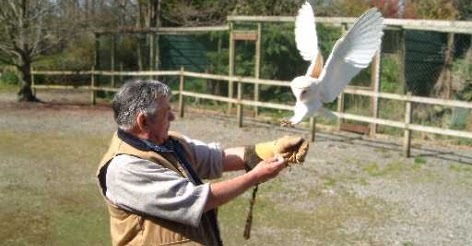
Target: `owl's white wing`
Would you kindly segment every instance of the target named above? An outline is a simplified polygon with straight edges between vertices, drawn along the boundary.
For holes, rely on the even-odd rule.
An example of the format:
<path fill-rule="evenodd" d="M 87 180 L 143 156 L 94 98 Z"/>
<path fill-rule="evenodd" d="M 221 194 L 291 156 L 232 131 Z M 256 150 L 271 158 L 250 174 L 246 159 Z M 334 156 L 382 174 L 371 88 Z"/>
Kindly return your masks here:
<path fill-rule="evenodd" d="M 383 25 L 383 18 L 376 8 L 372 8 L 364 13 L 356 22 L 345 35 L 336 42 L 324 68 L 320 76 L 319 89 L 320 87 L 320 98 L 322 102 L 326 103 L 334 101 L 352 79 L 355 76 L 363 69 L 367 67 L 372 60 L 375 52 L 379 50 L 383 33 L 382 31 Z"/>
<path fill-rule="evenodd" d="M 307 0 L 298 11 L 295 21 L 295 38 L 296 46 L 300 54 L 304 60 L 309 61 L 313 61 L 317 57 L 318 51 L 318 42 L 316 30 L 315 18 L 312 6 L 310 4 Z"/>

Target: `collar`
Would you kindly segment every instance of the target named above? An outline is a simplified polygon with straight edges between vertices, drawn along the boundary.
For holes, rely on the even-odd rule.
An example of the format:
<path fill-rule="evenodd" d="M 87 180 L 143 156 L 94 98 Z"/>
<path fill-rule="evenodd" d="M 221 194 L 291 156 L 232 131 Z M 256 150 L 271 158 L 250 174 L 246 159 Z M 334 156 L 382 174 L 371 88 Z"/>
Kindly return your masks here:
<path fill-rule="evenodd" d="M 162 145 L 159 145 L 152 142 L 151 141 L 139 138 L 121 129 L 118 129 L 117 134 L 119 138 L 128 144 L 140 150 L 145 151 L 154 151 L 160 153 L 170 152 L 174 152 L 174 140 L 170 138 Z"/>

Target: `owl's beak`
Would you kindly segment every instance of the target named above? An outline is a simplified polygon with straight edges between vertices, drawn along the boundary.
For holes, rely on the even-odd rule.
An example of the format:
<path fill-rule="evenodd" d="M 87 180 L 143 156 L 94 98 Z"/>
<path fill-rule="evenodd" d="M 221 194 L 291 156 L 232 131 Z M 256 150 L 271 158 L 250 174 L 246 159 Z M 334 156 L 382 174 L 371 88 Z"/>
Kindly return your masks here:
<path fill-rule="evenodd" d="M 298 99 L 301 101 L 305 101 L 309 95 L 310 92 L 310 88 L 306 88 L 302 90 L 300 94 Z"/>
<path fill-rule="evenodd" d="M 291 85 L 292 89 L 302 90 L 306 90 L 305 89 L 310 87 L 311 83 L 311 81 L 299 80 L 295 82 L 294 80 Z"/>

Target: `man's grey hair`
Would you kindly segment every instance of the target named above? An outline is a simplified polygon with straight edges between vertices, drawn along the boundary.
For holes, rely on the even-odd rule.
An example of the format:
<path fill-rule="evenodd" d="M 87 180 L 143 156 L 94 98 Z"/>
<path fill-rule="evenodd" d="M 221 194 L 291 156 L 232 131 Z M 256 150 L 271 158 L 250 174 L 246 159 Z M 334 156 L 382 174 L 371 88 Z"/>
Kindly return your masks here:
<path fill-rule="evenodd" d="M 133 80 L 127 82 L 123 85 L 121 87 L 115 95 L 112 103 L 112 107 L 114 112 L 114 118 L 119 128 L 125 130 L 131 129 L 136 123 L 137 117 L 139 113 L 143 113 L 147 116 L 153 116 L 156 111 L 158 110 L 160 105 L 157 105 L 156 101 L 160 98 L 164 98 L 169 99 L 171 96 L 171 89 L 165 84 L 156 80 Z"/>

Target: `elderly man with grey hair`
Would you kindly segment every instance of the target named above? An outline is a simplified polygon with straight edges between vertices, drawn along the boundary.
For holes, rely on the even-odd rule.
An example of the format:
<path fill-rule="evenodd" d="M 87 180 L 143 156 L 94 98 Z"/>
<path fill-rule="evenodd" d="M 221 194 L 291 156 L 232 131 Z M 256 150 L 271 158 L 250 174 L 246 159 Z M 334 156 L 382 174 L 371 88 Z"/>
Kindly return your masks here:
<path fill-rule="evenodd" d="M 295 136 L 285 136 L 275 141 L 245 146 L 222 149 L 217 143 L 206 143 L 169 130 L 172 122 L 175 118 L 171 106 L 171 90 L 167 85 L 155 80 L 138 80 L 125 83 L 115 95 L 112 106 L 118 129 L 100 163 L 97 172 L 98 184 L 106 202 L 110 216 L 110 228 L 113 245 L 222 245 L 215 210 L 219 206 L 237 197 L 250 188 L 273 178 L 291 162 L 302 162 L 308 150 L 308 144 L 305 139 Z M 204 183 L 201 179 L 213 179 L 221 177 L 224 171 L 244 170 L 248 171 L 233 178 L 216 182 Z"/>

